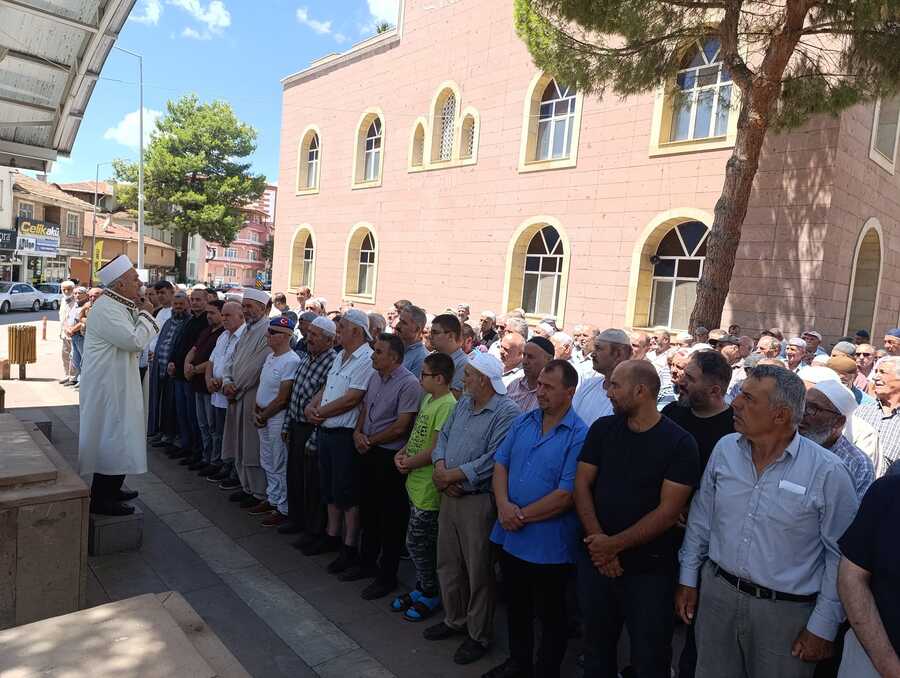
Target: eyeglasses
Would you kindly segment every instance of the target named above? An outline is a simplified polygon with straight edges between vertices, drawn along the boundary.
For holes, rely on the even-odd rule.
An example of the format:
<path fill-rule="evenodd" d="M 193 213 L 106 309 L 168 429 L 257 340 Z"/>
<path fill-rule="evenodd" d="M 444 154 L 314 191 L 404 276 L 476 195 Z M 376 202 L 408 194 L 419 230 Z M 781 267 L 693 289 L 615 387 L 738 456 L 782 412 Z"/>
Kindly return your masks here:
<path fill-rule="evenodd" d="M 822 412 L 823 412 L 837 416 L 844 416 L 835 410 L 830 409 L 821 407 L 813 403 L 807 403 L 805 407 L 805 415 L 812 417 L 816 417 Z"/>

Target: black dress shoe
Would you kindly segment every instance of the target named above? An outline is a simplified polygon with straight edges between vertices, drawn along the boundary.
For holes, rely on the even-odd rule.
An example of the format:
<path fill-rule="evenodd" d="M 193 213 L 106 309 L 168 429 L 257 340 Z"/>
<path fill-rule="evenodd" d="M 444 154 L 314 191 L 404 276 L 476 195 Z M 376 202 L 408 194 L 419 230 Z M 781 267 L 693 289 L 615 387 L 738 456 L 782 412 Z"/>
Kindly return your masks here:
<path fill-rule="evenodd" d="M 360 563 L 349 567 L 338 575 L 338 580 L 344 582 L 350 582 L 373 578 L 377 576 L 378 572 L 376 567 L 369 565 L 364 565 Z"/>
<path fill-rule="evenodd" d="M 130 501 L 138 497 L 139 494 L 138 491 L 130 490 L 119 490 L 117 497 L 118 502 L 125 502 Z"/>
<path fill-rule="evenodd" d="M 242 499 L 239 503 L 240 508 L 251 508 L 256 506 L 260 504 L 260 500 L 252 495 L 246 495 L 246 498 Z"/>
<path fill-rule="evenodd" d="M 458 648 L 455 653 L 453 659 L 454 663 L 461 665 L 466 665 L 479 660 L 488 652 L 488 648 L 471 638 L 467 637 Z"/>
<path fill-rule="evenodd" d="M 203 468 L 207 467 L 207 464 L 202 459 L 189 464 L 187 468 L 190 471 L 196 471 Z"/>
<path fill-rule="evenodd" d="M 365 600 L 375 600 L 386 596 L 397 588 L 397 584 L 396 579 L 393 583 L 387 582 L 383 582 L 376 580 L 363 589 L 361 593 L 361 598 Z"/>
<path fill-rule="evenodd" d="M 337 558 L 326 567 L 327 572 L 331 574 L 340 574 L 358 562 L 358 556 L 355 548 L 343 544 Z"/>
<path fill-rule="evenodd" d="M 209 480 L 220 471 L 220 466 L 213 464 L 206 464 L 201 468 L 200 468 L 197 475 L 201 477 L 205 477 Z"/>
<path fill-rule="evenodd" d="M 231 479 L 229 478 L 219 483 L 219 488 L 226 491 L 230 490 L 234 490 L 242 487 L 241 482 L 237 479 Z M 239 501 L 236 499 L 232 501 Z"/>
<path fill-rule="evenodd" d="M 307 548 L 311 546 L 321 539 L 322 535 L 313 534 L 309 533 L 304 533 L 299 539 L 291 545 L 295 548 L 302 549 Z"/>
<path fill-rule="evenodd" d="M 197 455 L 188 451 L 179 461 L 179 465 L 189 465 L 202 460 L 202 455 Z"/>
<path fill-rule="evenodd" d="M 481 678 L 532 678 L 533 672 L 523 667 L 515 660 L 510 658 L 501 664 L 482 674 Z"/>
<path fill-rule="evenodd" d="M 241 489 L 232 493 L 227 499 L 231 502 L 241 502 L 248 498 L 253 496 L 246 493 Z"/>
<path fill-rule="evenodd" d="M 134 506 L 116 501 L 115 502 L 91 503 L 90 512 L 98 515 L 117 516 L 124 516 L 133 514 L 135 510 Z"/>
<path fill-rule="evenodd" d="M 290 521 L 281 525 L 277 529 L 278 534 L 298 534 L 303 531 L 303 526 L 297 523 Z"/>
<path fill-rule="evenodd" d="M 295 547 L 300 549 L 303 554 L 307 556 L 313 556 L 323 554 L 336 552 L 341 549 L 341 539 L 336 536 L 333 537 L 326 534 L 322 536 L 314 542 L 303 547 L 298 544 L 294 544 Z"/>
<path fill-rule="evenodd" d="M 228 480 L 231 474 L 231 469 L 223 466 L 219 466 L 213 474 L 207 477 L 208 482 L 216 483 Z"/>
<path fill-rule="evenodd" d="M 464 630 L 452 628 L 443 622 L 440 622 L 423 630 L 423 637 L 427 640 L 443 640 L 455 636 L 464 634 Z"/>

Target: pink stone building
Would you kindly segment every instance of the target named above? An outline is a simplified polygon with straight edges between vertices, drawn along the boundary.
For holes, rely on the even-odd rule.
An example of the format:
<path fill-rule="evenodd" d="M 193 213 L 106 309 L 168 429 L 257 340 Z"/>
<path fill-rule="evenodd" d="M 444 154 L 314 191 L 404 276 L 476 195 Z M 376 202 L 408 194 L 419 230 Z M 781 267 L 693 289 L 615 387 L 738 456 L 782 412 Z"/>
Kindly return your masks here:
<path fill-rule="evenodd" d="M 554 314 L 562 327 L 585 321 L 604 326 L 685 328 L 705 257 L 704 241 L 736 130 L 736 93 L 720 63 L 714 39 L 689 45 L 679 79 L 654 94 L 627 99 L 587 97 L 537 69 L 513 27 L 512 0 L 402 1 L 397 28 L 356 45 L 348 53 L 327 56 L 284 80 L 280 178 L 272 289 L 289 292 L 304 284 L 331 301 L 384 310 L 397 298 L 410 298 L 433 313 L 460 302 L 499 312 L 521 306 L 534 318 Z M 821 117 L 786 135 L 769 134 L 744 230 L 722 326 L 735 321 L 748 332 L 777 325 L 792 334 L 813 326 L 831 338 L 864 327 L 878 334 L 898 324 L 900 309 L 900 177 L 896 176 L 899 100 L 855 107 L 839 117 Z M 672 92 L 678 86 L 687 94 L 678 108 Z"/>

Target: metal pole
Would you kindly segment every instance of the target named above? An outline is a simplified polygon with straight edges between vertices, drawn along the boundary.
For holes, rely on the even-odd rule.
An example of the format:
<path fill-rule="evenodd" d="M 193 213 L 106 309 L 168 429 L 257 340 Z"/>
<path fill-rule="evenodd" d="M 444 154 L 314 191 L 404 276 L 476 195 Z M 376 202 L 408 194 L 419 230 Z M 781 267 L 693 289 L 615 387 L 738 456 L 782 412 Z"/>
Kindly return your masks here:
<path fill-rule="evenodd" d="M 140 104 L 139 113 L 139 131 L 140 139 L 138 205 L 139 214 L 138 227 L 138 255 L 137 268 L 142 270 L 144 267 L 144 132 L 143 134 L 144 122 L 143 89 L 143 73 L 142 58 L 140 55 L 136 55 L 139 61 L 139 88 L 140 92 L 139 97 Z"/>
<path fill-rule="evenodd" d="M 96 248 L 96 220 L 98 200 L 98 194 L 99 172 L 100 163 L 96 165 L 94 198 L 92 218 L 92 242 L 91 251 L 89 257 L 89 273 L 90 287 L 93 287 L 94 263 L 94 259 Z"/>

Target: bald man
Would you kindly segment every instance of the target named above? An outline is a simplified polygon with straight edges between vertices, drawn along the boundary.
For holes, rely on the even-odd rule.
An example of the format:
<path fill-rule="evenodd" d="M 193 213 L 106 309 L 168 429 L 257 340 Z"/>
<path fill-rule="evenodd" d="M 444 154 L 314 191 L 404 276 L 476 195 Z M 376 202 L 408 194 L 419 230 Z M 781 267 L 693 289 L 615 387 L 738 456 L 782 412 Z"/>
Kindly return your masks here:
<path fill-rule="evenodd" d="M 617 365 L 608 380 L 607 393 L 616 413 L 593 422 L 582 449 L 575 480 L 575 506 L 585 532 L 584 547 L 579 550 L 577 579 L 580 608 L 585 613 L 585 676 L 617 676 L 617 646 L 623 625 L 627 626 L 631 643 L 631 665 L 639 676 L 668 676 L 671 658 L 674 594 L 679 536 L 676 524 L 701 476 L 698 447 L 692 435 L 656 410 L 660 381 L 654 365 L 645 360 L 628 360 Z"/>
<path fill-rule="evenodd" d="M 522 364 L 525 339 L 517 332 L 509 332 L 500 340 L 500 347 L 499 356 L 503 366 L 503 375 L 502 377 L 504 384 L 508 386 L 514 380 L 522 376 Z"/>

